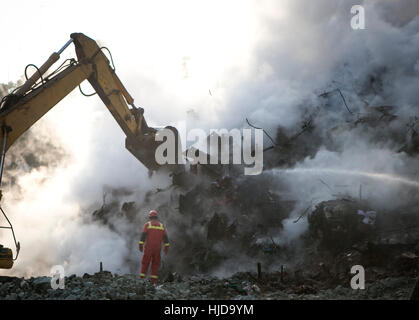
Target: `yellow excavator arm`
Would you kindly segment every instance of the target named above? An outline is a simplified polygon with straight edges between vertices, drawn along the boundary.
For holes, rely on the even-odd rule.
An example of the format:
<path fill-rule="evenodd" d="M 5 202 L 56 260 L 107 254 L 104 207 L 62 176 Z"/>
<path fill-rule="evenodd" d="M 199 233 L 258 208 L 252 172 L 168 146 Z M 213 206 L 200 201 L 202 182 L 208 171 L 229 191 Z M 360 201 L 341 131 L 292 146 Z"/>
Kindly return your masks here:
<path fill-rule="evenodd" d="M 60 53 L 53 53 L 49 59 L 38 70 L 3 106 L 0 110 L 0 122 L 3 132 L 7 131 L 6 150 L 29 128 L 82 82 L 87 79 L 95 90 L 123 131 L 126 136 L 126 146 L 129 151 L 150 170 L 158 170 L 161 166 L 156 163 L 154 154 L 157 147 L 161 142 L 155 142 L 156 129 L 148 127 L 143 115 L 143 109 L 134 107 L 134 100 L 123 85 L 110 64 L 108 59 L 96 42 L 83 34 L 79 33 L 72 33 L 70 42 L 74 42 L 76 52 L 78 60 L 59 73 L 50 78 L 42 79 L 42 84 L 31 90 L 33 85 L 52 64 L 58 60 Z"/>
<path fill-rule="evenodd" d="M 143 109 L 135 107 L 134 100 L 123 85 L 102 50 L 95 41 L 81 33 L 73 33 L 70 40 L 57 52 L 53 53 L 49 58 L 22 86 L 3 98 L 0 104 L 0 127 L 3 139 L 2 138 L 0 165 L 0 185 L 4 164 L 5 153 L 16 140 L 37 121 L 80 84 L 87 79 L 126 135 L 125 146 L 134 156 L 150 170 L 157 170 L 163 167 L 155 161 L 155 150 L 162 142 L 156 140 L 157 130 L 148 126 L 143 115 Z M 70 63 L 64 67 L 60 67 L 48 76 L 43 76 L 50 67 L 59 60 L 61 52 L 74 42 L 77 59 L 70 59 Z M 0 245 L 0 268 L 11 268 L 13 264 L 12 254 L 11 250 Z M 184 167 L 180 165 L 166 165 L 170 171 L 183 171 Z M 0 210 L 5 216 L 10 226 L 5 228 L 11 229 L 14 235 L 12 226 L 0 205 Z M 20 246 L 14 237 L 18 255 Z M 175 128 L 169 127 L 173 131 L 178 139 L 178 134 Z"/>

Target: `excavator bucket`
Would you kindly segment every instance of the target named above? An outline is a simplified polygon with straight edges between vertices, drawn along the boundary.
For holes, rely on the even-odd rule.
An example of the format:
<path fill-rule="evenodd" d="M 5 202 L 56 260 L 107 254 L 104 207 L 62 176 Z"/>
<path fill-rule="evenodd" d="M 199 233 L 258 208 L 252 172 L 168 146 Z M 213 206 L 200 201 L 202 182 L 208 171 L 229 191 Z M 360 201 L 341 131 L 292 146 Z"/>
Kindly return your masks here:
<path fill-rule="evenodd" d="M 10 248 L 6 248 L 1 245 L 0 246 L 0 269 L 8 269 L 12 268 L 14 260 L 13 259 L 13 253 L 11 249 Z"/>
<path fill-rule="evenodd" d="M 153 128 L 149 128 L 153 130 L 150 134 L 145 134 L 140 140 L 136 137 L 132 138 L 128 137 L 126 138 L 125 147 L 142 163 L 150 170 L 164 170 L 175 173 L 184 172 L 185 169 L 184 166 L 179 158 L 179 153 L 178 148 L 181 148 L 181 144 L 179 134 L 176 128 L 168 126 L 164 129 L 168 129 L 173 132 L 175 139 L 175 164 L 169 164 L 161 165 L 156 162 L 155 154 L 157 147 L 163 142 L 159 141 L 156 141 L 156 136 L 159 135 L 159 131 Z"/>
<path fill-rule="evenodd" d="M 9 226 L 0 226 L 0 229 L 10 229 L 12 233 L 16 248 L 16 256 L 17 257 L 13 258 L 13 251 L 9 248 L 7 248 L 0 244 L 0 269 L 8 269 L 12 268 L 14 262 L 17 258 L 19 254 L 20 250 L 20 242 L 17 242 L 14 232 L 13 227 L 3 209 L 0 206 L 0 212 L 2 213 L 9 224 Z M 1 198 L 1 190 L 0 192 L 0 200 Z"/>

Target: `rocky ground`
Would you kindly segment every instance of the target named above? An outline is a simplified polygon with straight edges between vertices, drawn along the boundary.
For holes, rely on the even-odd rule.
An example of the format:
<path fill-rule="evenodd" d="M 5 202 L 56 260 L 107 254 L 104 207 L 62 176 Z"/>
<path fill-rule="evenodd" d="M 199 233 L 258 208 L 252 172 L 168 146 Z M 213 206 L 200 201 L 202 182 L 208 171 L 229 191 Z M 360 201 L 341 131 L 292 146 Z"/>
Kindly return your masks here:
<path fill-rule="evenodd" d="M 164 282 L 154 286 L 148 280 L 144 280 L 135 275 L 119 275 L 104 271 L 93 275 L 85 274 L 82 278 L 75 275 L 65 278 L 65 289 L 51 289 L 51 277 L 40 277 L 27 279 L 15 277 L 0 277 L 0 299 L 11 300 L 29 300 L 47 299 L 70 300 L 121 300 L 190 299 L 231 299 L 235 300 L 272 299 L 284 300 L 297 299 L 409 299 L 415 285 L 416 279 L 412 277 L 392 277 L 377 279 L 371 282 L 367 281 L 365 290 L 354 290 L 347 286 L 339 284 L 334 287 L 326 288 L 313 280 L 300 282 L 293 281 L 296 279 L 281 279 L 279 273 L 266 274 L 259 281 L 253 273 L 238 273 L 230 278 L 222 279 L 206 276 L 181 277 L 180 275 L 172 274 L 166 278 Z"/>

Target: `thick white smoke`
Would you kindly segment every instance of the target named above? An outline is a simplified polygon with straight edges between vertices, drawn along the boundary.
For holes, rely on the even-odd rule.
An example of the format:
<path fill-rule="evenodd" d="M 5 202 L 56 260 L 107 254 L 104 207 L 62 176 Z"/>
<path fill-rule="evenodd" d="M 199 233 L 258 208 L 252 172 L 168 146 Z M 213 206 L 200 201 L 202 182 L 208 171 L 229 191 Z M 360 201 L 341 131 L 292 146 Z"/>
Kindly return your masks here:
<path fill-rule="evenodd" d="M 304 1 L 293 1 L 289 8 L 292 13 L 284 24 L 275 20 L 271 26 L 280 32 L 288 32 L 293 29 L 296 40 L 279 37 L 268 38 L 267 43 L 277 42 L 277 46 L 269 46 L 274 52 L 264 50 L 263 55 L 269 57 L 267 61 L 274 66 L 271 78 L 290 88 L 295 82 L 299 98 L 308 106 L 297 109 L 311 112 L 318 102 L 312 103 L 308 94 L 315 92 L 320 93 L 338 88 L 344 92 L 352 112 L 363 115 L 365 105 L 372 106 L 390 105 L 395 107 L 393 112 L 399 120 L 375 131 L 383 137 L 380 141 L 371 137 L 372 133 L 358 129 L 338 134 L 335 138 L 339 146 L 339 151 L 320 149 L 313 158 L 307 158 L 289 171 L 273 170 L 272 174 L 288 182 L 293 194 L 302 204 L 311 202 L 318 203 L 340 195 L 357 198 L 361 195 L 382 212 L 405 206 L 417 200 L 415 194 L 419 179 L 417 170 L 418 160 L 403 153 L 395 153 L 401 146 L 388 138 L 397 130 L 403 134 L 407 132 L 405 126 L 411 117 L 417 115 L 418 56 L 419 50 L 419 5 L 413 1 L 404 1 L 393 3 L 378 1 L 363 1 L 366 14 L 366 29 L 357 31 L 350 29 L 350 7 L 356 3 L 352 1 L 320 1 L 309 4 Z M 340 98 L 331 103 L 333 108 L 322 112 L 316 124 L 324 133 L 336 127 L 346 128 L 345 120 L 353 121 L 357 118 L 348 114 Z M 286 128 L 303 118 L 295 110 L 296 102 L 283 106 L 281 99 L 271 99 L 281 111 L 272 110 L 270 119 L 281 114 L 293 114 L 296 118 L 280 117 L 274 121 Z M 304 229 L 292 223 L 286 223 L 278 241 L 285 241 L 299 236 Z M 267 113 L 255 109 L 255 118 L 260 117 L 262 122 Z M 282 84 L 271 91 L 272 96 L 285 89 Z M 304 210 L 303 206 L 291 214 L 293 220 Z M 287 59 L 280 59 L 278 53 L 288 50 Z M 383 177 L 374 173 L 388 175 Z M 301 57 L 308 58 L 304 62 Z"/>

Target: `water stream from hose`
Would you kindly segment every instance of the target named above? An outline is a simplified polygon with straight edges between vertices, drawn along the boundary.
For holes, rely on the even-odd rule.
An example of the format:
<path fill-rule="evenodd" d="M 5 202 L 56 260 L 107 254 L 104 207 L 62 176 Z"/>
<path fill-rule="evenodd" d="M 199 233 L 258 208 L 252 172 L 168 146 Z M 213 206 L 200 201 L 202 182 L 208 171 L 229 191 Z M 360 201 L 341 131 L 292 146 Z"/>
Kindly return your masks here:
<path fill-rule="evenodd" d="M 395 183 L 407 185 L 413 187 L 419 188 L 419 182 L 405 177 L 393 174 L 385 173 L 381 173 L 358 170 L 352 170 L 333 168 L 294 168 L 292 169 L 274 169 L 271 171 L 275 174 L 332 174 L 342 175 L 357 176 L 373 179 L 395 184 Z"/>

